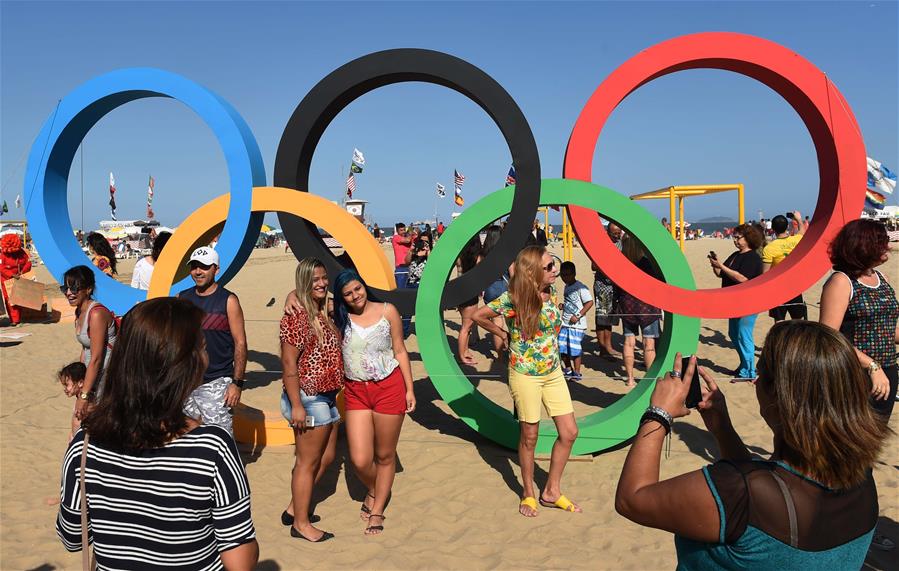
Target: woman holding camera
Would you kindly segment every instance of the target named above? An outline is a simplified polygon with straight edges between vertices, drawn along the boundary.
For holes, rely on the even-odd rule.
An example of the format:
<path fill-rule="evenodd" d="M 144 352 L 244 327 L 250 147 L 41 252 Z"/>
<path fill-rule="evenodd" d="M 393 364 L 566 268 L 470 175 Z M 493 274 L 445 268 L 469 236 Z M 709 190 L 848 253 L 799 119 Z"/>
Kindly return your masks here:
<path fill-rule="evenodd" d="M 313 542 L 325 541 L 335 536 L 313 526 L 309 514 L 313 488 L 335 456 L 337 429 L 340 416 L 336 407 L 336 395 L 343 386 L 343 364 L 338 333 L 327 313 L 329 281 L 325 266 L 319 259 L 305 258 L 299 262 L 295 274 L 295 289 L 291 298 L 291 310 L 282 317 L 280 327 L 281 355 L 284 389 L 281 400 L 282 414 L 294 430 L 296 451 L 291 483 L 292 499 L 291 505 L 282 515 L 282 524 L 291 526 L 291 536 Z"/>
<path fill-rule="evenodd" d="M 88 414 L 69 445 L 63 461 L 60 508 L 55 529 L 68 551 L 88 550 L 92 544 L 98 569 L 220 569 L 250 571 L 259 559 L 250 507 L 250 491 L 246 474 L 234 440 L 224 428 L 201 424 L 183 414 L 183 403 L 201 381 L 208 362 L 202 330 L 203 311 L 189 302 L 175 298 L 157 298 L 136 305 L 126 316 L 107 371 L 107 381 L 95 409 Z"/>
<path fill-rule="evenodd" d="M 616 496 L 616 511 L 633 522 L 674 533 L 679 569 L 860 569 L 864 561 L 878 516 L 877 490 L 871 474 L 889 431 L 867 403 L 871 385 L 849 342 L 839 332 L 815 322 L 782 321 L 769 330 L 759 362 L 759 375 L 755 387 L 761 415 L 773 432 L 773 453 L 768 460 L 753 459 L 731 423 L 724 396 L 707 370 L 697 370 L 705 385 L 697 407 L 707 428 L 716 439 L 722 458 L 708 467 L 659 482 L 660 455 L 673 421 L 690 413 L 684 404 L 696 367 L 695 356 L 684 371 L 678 354 L 673 371 L 658 381 L 622 470 Z"/>
<path fill-rule="evenodd" d="M 716 276 L 721 277 L 723 287 L 730 287 L 752 279 L 762 274 L 763 266 L 758 250 L 764 243 L 764 234 L 753 224 L 742 224 L 733 229 L 732 238 L 737 251 L 733 253 L 722 263 L 714 252 L 710 252 L 709 257 L 710 264 Z M 755 346 L 753 332 L 757 314 L 729 319 L 729 336 L 739 356 L 739 367 L 734 373 L 734 377 L 742 379 L 754 379 L 756 375 L 755 364 Z"/>

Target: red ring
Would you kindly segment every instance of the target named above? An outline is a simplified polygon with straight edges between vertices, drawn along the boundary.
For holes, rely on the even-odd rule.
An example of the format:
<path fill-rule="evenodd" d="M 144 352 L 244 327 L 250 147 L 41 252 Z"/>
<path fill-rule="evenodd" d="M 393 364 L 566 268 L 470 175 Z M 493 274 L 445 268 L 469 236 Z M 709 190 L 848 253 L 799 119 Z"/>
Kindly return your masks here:
<path fill-rule="evenodd" d="M 859 127 L 844 98 L 823 72 L 801 56 L 776 43 L 753 36 L 733 33 L 710 32 L 678 37 L 650 47 L 622 64 L 597 88 L 578 117 L 569 140 L 564 163 L 564 177 L 591 182 L 593 154 L 601 131 L 610 114 L 630 93 L 651 80 L 678 71 L 701 68 L 721 69 L 742 74 L 760 81 L 781 95 L 800 116 L 808 129 L 817 150 L 820 185 L 815 213 L 805 237 L 787 259 L 768 272 L 746 283 L 727 288 L 690 291 L 651 278 L 631 263 L 613 246 L 594 211 L 569 205 L 572 225 L 590 258 L 603 261 L 602 270 L 615 282 L 637 297 L 670 312 L 696 317 L 715 318 L 736 317 L 758 313 L 785 302 L 808 289 L 831 268 L 826 246 L 845 223 L 858 217 L 863 209 L 866 181 L 866 155 Z"/>

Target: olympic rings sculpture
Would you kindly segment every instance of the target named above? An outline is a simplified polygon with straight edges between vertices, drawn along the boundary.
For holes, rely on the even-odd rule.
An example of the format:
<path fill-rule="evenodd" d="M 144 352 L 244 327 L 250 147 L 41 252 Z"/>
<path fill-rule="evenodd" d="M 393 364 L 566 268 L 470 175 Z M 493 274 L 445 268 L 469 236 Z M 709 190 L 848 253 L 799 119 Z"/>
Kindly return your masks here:
<path fill-rule="evenodd" d="M 226 284 L 250 256 L 266 211 L 277 211 L 296 257 L 318 255 L 333 273 L 341 268 L 314 230 L 317 224 L 339 239 L 363 276 L 407 317 L 415 312 L 422 360 L 438 392 L 468 425 L 498 443 L 515 448 L 518 432 L 511 414 L 485 398 L 465 379 L 451 355 L 443 329 L 441 311 L 477 295 L 507 267 L 524 244 L 540 203 L 567 206 L 575 231 L 588 256 L 621 288 L 667 311 L 659 356 L 646 377 L 670 367 L 675 351 L 693 353 L 698 339 L 699 317 L 735 317 L 763 311 L 807 289 L 829 269 L 825 245 L 844 223 L 857 217 L 863 206 L 866 173 L 864 145 L 856 120 L 842 95 L 820 70 L 800 56 L 775 43 L 749 35 L 730 33 L 700 33 L 667 40 L 638 54 L 617 68 L 594 92 L 576 122 L 566 150 L 563 180 L 541 180 L 539 157 L 531 129 L 514 100 L 494 79 L 468 62 L 444 53 L 418 49 L 398 49 L 369 54 L 343 65 L 319 82 L 299 104 L 287 124 L 277 151 L 273 187 L 267 187 L 260 150 L 247 124 L 229 104 L 212 92 L 176 74 L 147 67 L 114 71 L 86 82 L 63 99 L 45 123 L 31 150 L 25 177 L 26 210 L 33 237 L 50 272 L 58 281 L 69 267 L 83 263 L 83 254 L 72 236 L 66 203 L 67 180 L 74 154 L 87 132 L 104 115 L 127 102 L 146 97 L 172 97 L 187 104 L 209 125 L 221 145 L 230 172 L 230 192 L 202 206 L 178 228 L 157 264 L 149 296 L 158 296 L 189 285 L 184 279 L 173 285 L 188 252 L 225 224 L 217 246 L 223 264 L 218 281 Z M 811 134 L 818 155 L 820 184 L 818 204 L 806 237 L 787 260 L 756 280 L 724 290 L 697 290 L 681 252 L 646 211 L 613 191 L 590 183 L 594 150 L 605 121 L 618 104 L 641 85 L 671 72 L 701 68 L 725 69 L 754 78 L 775 90 L 797 111 Z M 500 127 L 512 154 L 519 184 L 491 194 L 468 208 L 447 230 L 432 253 L 418 290 L 396 291 L 391 265 L 361 224 L 333 204 L 308 193 L 308 175 L 315 147 L 332 119 L 353 100 L 378 87 L 405 81 L 423 81 L 451 87 L 480 105 Z M 640 410 L 647 402 L 654 383 L 646 382 L 605 410 L 583 418 L 575 453 L 594 453 L 628 440 L 635 432 Z M 446 284 L 452 263 L 465 241 L 487 224 L 508 213 L 508 226 L 498 246 L 479 266 Z M 625 259 L 609 240 L 596 213 L 622 224 L 648 247 L 666 282 L 654 280 Z M 92 267 L 99 281 L 98 299 L 120 314 L 142 300 L 142 293 L 116 282 Z M 538 450 L 547 451 L 555 434 L 549 424 L 541 426 Z"/>

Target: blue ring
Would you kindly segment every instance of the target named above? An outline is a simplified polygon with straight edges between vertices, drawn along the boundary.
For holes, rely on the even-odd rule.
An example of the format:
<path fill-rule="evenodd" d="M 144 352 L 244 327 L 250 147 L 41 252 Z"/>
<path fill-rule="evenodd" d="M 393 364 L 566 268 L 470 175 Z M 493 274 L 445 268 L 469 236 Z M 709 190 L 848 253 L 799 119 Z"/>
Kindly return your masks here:
<path fill-rule="evenodd" d="M 146 292 L 134 289 L 108 277 L 88 262 L 72 234 L 67 204 L 67 181 L 74 155 L 89 130 L 104 116 L 125 103 L 149 97 L 169 97 L 187 105 L 211 128 L 221 147 L 230 175 L 230 201 L 226 223 L 216 247 L 222 262 L 218 279 L 223 284 L 232 278 L 250 255 L 261 228 L 263 213 L 252 213 L 252 188 L 265 185 L 264 163 L 257 143 L 248 125 L 232 106 L 211 91 L 180 75 L 153 68 L 127 68 L 99 76 L 78 87 L 64 98 L 46 122 L 32 147 L 24 180 L 24 192 L 29 228 L 43 261 L 56 280 L 61 282 L 64 272 L 74 266 L 84 264 L 91 267 L 97 278 L 96 298 L 117 313 L 123 314 L 137 303 L 146 299 Z M 172 287 L 182 289 L 193 285 L 188 277 Z"/>

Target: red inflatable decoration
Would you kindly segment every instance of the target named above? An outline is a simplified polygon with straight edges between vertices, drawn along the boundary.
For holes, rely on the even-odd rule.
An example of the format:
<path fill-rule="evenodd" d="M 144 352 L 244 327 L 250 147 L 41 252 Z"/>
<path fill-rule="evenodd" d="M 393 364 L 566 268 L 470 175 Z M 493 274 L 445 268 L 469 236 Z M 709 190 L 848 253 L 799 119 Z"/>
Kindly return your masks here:
<path fill-rule="evenodd" d="M 820 185 L 815 213 L 805 237 L 787 259 L 769 272 L 746 283 L 723 289 L 688 291 L 651 278 L 631 263 L 612 245 L 595 211 L 569 205 L 572 223 L 579 240 L 593 260 L 603 260 L 602 269 L 611 279 L 637 297 L 670 312 L 697 317 L 716 318 L 737 317 L 761 312 L 786 301 L 805 291 L 830 269 L 826 245 L 844 224 L 860 215 L 864 203 L 866 180 L 866 155 L 859 127 L 846 101 L 824 73 L 804 58 L 780 45 L 757 37 L 733 33 L 701 33 L 675 38 L 646 49 L 617 68 L 595 91 L 580 114 L 570 137 L 564 163 L 564 177 L 588 181 L 592 180 L 592 161 L 598 138 L 607 119 L 613 111 L 630 93 L 651 80 L 678 71 L 702 68 L 722 69 L 742 74 L 760 81 L 781 95 L 800 116 L 808 129 L 817 151 Z"/>

